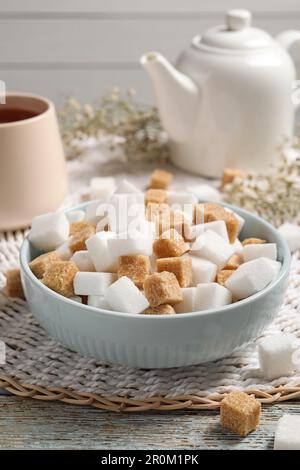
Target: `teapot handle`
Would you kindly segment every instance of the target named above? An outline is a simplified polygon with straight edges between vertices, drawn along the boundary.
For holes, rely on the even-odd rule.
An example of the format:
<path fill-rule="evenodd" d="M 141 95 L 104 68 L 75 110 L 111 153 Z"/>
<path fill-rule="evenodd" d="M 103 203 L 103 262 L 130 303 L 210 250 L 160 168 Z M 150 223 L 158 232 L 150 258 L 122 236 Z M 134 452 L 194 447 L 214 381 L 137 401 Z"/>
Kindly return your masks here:
<path fill-rule="evenodd" d="M 300 31 L 294 30 L 288 30 L 277 35 L 276 39 L 279 44 L 285 49 L 288 51 L 292 46 L 297 44 L 300 50 Z M 292 101 L 295 108 L 296 109 L 299 107 L 300 103 L 300 80 L 295 80 L 292 85 Z"/>

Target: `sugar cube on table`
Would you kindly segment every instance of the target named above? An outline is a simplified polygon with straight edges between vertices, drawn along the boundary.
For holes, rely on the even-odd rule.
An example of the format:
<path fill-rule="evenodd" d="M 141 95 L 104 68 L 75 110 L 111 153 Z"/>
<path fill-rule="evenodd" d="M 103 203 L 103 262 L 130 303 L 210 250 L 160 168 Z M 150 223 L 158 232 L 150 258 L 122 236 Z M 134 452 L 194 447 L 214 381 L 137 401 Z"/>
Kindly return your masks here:
<path fill-rule="evenodd" d="M 58 247 L 55 250 L 60 259 L 66 261 L 71 259 L 73 253 L 70 248 L 71 237 L 69 237 L 69 239 L 61 245 Z"/>
<path fill-rule="evenodd" d="M 196 256 L 190 256 L 192 263 L 192 286 L 196 286 L 200 283 L 209 283 L 214 281 L 216 277 L 218 266 L 211 262 L 205 259 L 200 258 Z"/>
<path fill-rule="evenodd" d="M 83 272 L 79 272 L 75 275 L 74 282 L 74 291 L 76 295 L 104 295 L 105 291 L 112 283 L 116 281 L 117 276 L 115 273 Z"/>
<path fill-rule="evenodd" d="M 274 446 L 274 450 L 300 450 L 300 415 L 284 414 L 278 421 L 276 430 L 275 435 Z"/>
<path fill-rule="evenodd" d="M 276 378 L 289 376 L 297 369 L 297 365 L 294 359 L 295 358 L 294 354 L 296 350 L 295 336 L 288 334 L 279 334 L 260 339 L 258 343 L 258 352 L 260 368 L 260 372 L 265 379 L 272 380 Z"/>
<path fill-rule="evenodd" d="M 262 257 L 269 258 L 273 260 L 277 260 L 277 248 L 276 243 L 267 243 L 263 244 L 249 244 L 244 246 L 243 248 L 242 255 L 244 262 L 250 261 L 257 258 Z"/>
<path fill-rule="evenodd" d="M 65 214 L 61 212 L 55 213 L 49 213 L 34 217 L 31 229 L 29 233 L 29 241 L 37 248 L 44 251 L 51 251 L 55 249 L 62 244 L 68 239 L 69 235 L 69 222 Z"/>
<path fill-rule="evenodd" d="M 168 304 L 173 305 L 182 301 L 183 297 L 181 289 L 176 277 L 173 273 L 165 271 L 160 273 L 154 273 L 147 277 L 143 285 L 145 294 L 152 308 L 162 304 Z"/>
<path fill-rule="evenodd" d="M 234 391 L 230 393 L 221 401 L 220 410 L 220 421 L 222 426 L 241 436 L 246 436 L 258 426 L 260 421 L 261 406 L 260 402 L 253 397 L 243 392 Z"/>
<path fill-rule="evenodd" d="M 212 186 L 205 184 L 200 184 L 202 185 L 197 185 L 189 187 L 189 191 L 193 193 L 197 198 L 197 199 L 201 201 L 202 200 L 212 202 L 219 202 L 221 199 L 221 194 L 217 189 Z"/>
<path fill-rule="evenodd" d="M 145 280 L 150 273 L 150 263 L 149 256 L 144 255 L 140 254 L 135 254 L 131 255 L 125 255 L 119 256 L 118 261 L 118 269 L 117 273 L 119 278 L 125 276 L 126 276 L 134 282 L 137 287 L 141 288 Z"/>
<path fill-rule="evenodd" d="M 238 267 L 225 283 L 226 288 L 230 290 L 234 298 L 238 300 L 248 297 L 262 290 L 276 278 L 280 269 L 281 265 L 279 262 L 263 257 L 244 263 Z"/>
<path fill-rule="evenodd" d="M 295 224 L 289 223 L 285 223 L 278 228 L 278 229 L 281 234 L 286 240 L 290 248 L 291 252 L 294 252 L 300 249 L 300 226 Z"/>
<path fill-rule="evenodd" d="M 81 210 L 74 210 L 66 213 L 66 216 L 70 223 L 82 221 L 85 219 L 85 211 Z"/>
<path fill-rule="evenodd" d="M 184 240 L 182 236 L 174 229 L 170 229 L 169 231 L 163 232 L 160 238 L 156 240 L 153 244 L 153 251 L 155 255 L 159 258 L 163 258 L 180 256 L 189 250 L 189 246 Z"/>
<path fill-rule="evenodd" d="M 220 268 L 224 267 L 227 262 L 234 252 L 234 249 L 232 245 L 228 243 L 220 236 L 211 230 L 207 230 L 203 235 L 199 236 L 196 240 L 191 246 L 191 254 L 195 255 L 208 260 L 215 264 Z"/>
<path fill-rule="evenodd" d="M 213 283 L 204 283 L 200 284 L 196 287 L 195 304 L 195 310 L 205 310 L 218 308 L 226 305 L 232 303 L 232 296 L 229 290 L 223 286 L 217 283 L 211 282 Z"/>
<path fill-rule="evenodd" d="M 156 203 L 158 204 L 165 203 L 167 199 L 167 193 L 165 190 L 159 189 L 150 189 L 146 191 L 145 196 L 145 203 L 146 205 L 150 203 Z"/>
<path fill-rule="evenodd" d="M 185 256 L 187 257 L 177 257 L 163 258 L 157 259 L 157 271 L 160 272 L 166 271 L 174 273 L 179 283 L 180 287 L 187 287 L 191 284 L 192 280 L 192 258 Z"/>
<path fill-rule="evenodd" d="M 93 236 L 86 240 L 86 246 L 96 271 L 101 272 L 116 272 L 117 268 L 117 258 L 113 254 L 108 248 L 108 240 L 112 238 L 117 236 L 116 233 L 109 231 L 101 231 L 103 232 L 98 232 Z"/>
<path fill-rule="evenodd" d="M 104 296 L 94 295 L 89 295 L 87 301 L 87 305 L 91 306 L 92 307 L 100 308 L 106 310 L 111 310 L 111 308 L 104 298 Z"/>
<path fill-rule="evenodd" d="M 63 296 L 68 297 L 73 297 L 75 293 L 74 292 L 73 281 L 78 269 L 75 263 L 71 261 L 59 261 L 50 264 L 47 268 L 42 279 L 42 283 L 52 290 Z"/>
<path fill-rule="evenodd" d="M 57 251 L 50 251 L 52 252 L 45 253 L 39 256 L 33 260 L 29 263 L 29 266 L 31 270 L 36 277 L 40 279 L 44 276 L 44 274 L 47 269 L 52 263 L 60 261 L 61 259 Z"/>
<path fill-rule="evenodd" d="M 133 184 L 126 179 L 124 179 L 118 184 L 117 189 L 115 192 L 117 194 L 129 194 L 131 193 L 135 194 L 140 194 L 143 192 Z"/>
<path fill-rule="evenodd" d="M 181 293 L 182 291 L 183 300 L 174 306 L 176 313 L 185 313 L 194 312 L 195 310 L 195 301 L 197 288 L 195 287 L 188 287 L 186 288 L 182 288 Z"/>
<path fill-rule="evenodd" d="M 165 304 L 163 304 L 156 307 L 149 307 L 145 310 L 142 313 L 142 314 L 147 315 L 171 315 L 176 314 L 176 313 L 174 309 L 171 305 Z"/>
<path fill-rule="evenodd" d="M 25 299 L 25 298 L 21 281 L 20 269 L 16 268 L 12 268 L 8 270 L 7 270 L 5 274 L 6 276 L 6 281 L 5 292 L 8 297 Z"/>
<path fill-rule="evenodd" d="M 107 199 L 113 194 L 116 189 L 116 187 L 115 178 L 111 177 L 95 177 L 91 179 L 90 184 L 89 193 L 90 199 Z"/>
<path fill-rule="evenodd" d="M 173 176 L 170 172 L 163 170 L 157 169 L 155 170 L 154 170 L 150 177 L 150 186 L 151 188 L 162 189 L 167 189 L 170 185 L 172 181 L 173 177 Z"/>
<path fill-rule="evenodd" d="M 89 252 L 86 250 L 82 250 L 84 251 L 78 251 L 74 253 L 71 259 L 77 266 L 80 272 L 81 271 L 88 272 L 92 272 L 96 270 L 90 256 Z"/>
<path fill-rule="evenodd" d="M 221 183 L 221 189 L 223 190 L 226 184 L 232 183 L 235 178 L 240 178 L 242 179 L 246 177 L 246 173 L 243 171 L 239 169 L 235 168 L 228 168 L 224 170 Z"/>
<path fill-rule="evenodd" d="M 73 222 L 70 226 L 70 235 L 71 235 L 69 243 L 69 247 L 72 253 L 77 251 L 81 251 L 86 249 L 86 240 L 93 236 L 96 231 L 95 225 L 90 222 L 84 221 L 79 222 Z"/>
<path fill-rule="evenodd" d="M 110 306 L 112 310 L 120 312 L 130 313 L 137 314 L 142 312 L 149 307 L 149 303 L 145 296 L 135 285 L 127 276 L 123 276 L 116 281 L 107 288 L 104 295 L 104 299 Z"/>

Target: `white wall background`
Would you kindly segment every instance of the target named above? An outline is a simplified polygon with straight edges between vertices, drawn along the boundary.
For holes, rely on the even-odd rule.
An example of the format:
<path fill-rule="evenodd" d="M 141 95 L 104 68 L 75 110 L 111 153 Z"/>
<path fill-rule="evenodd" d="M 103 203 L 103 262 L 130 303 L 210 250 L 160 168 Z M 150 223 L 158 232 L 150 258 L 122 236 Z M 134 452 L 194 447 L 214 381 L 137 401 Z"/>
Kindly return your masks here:
<path fill-rule="evenodd" d="M 235 7 L 248 8 L 253 11 L 255 25 L 275 34 L 286 29 L 300 29 L 300 0 L 106 0 L 0 0 L 0 78 L 6 82 L 8 90 L 16 89 L 44 94 L 60 104 L 65 96 L 72 94 L 86 101 L 90 101 L 96 98 L 105 90 L 115 85 L 125 90 L 131 87 L 135 88 L 141 101 L 150 102 L 153 98 L 150 84 L 138 61 L 142 53 L 149 50 L 159 50 L 173 61 L 180 50 L 186 46 L 194 35 L 208 27 L 222 22 L 224 10 Z M 293 50 L 293 53 L 300 66 L 300 51 Z"/>

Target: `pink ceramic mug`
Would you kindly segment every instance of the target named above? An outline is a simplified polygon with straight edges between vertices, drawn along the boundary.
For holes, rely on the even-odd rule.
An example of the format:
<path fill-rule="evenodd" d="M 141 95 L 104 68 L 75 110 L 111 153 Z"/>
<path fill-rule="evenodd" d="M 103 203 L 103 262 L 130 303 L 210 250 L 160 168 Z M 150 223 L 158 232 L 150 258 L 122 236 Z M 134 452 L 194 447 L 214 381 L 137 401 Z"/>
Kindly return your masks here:
<path fill-rule="evenodd" d="M 62 204 L 67 192 L 67 181 L 64 154 L 54 106 L 52 102 L 43 97 L 25 93 L 12 92 L 6 94 L 6 104 L 0 104 L 0 230 L 12 230 L 28 226 L 34 216 L 46 212 L 55 210 Z"/>

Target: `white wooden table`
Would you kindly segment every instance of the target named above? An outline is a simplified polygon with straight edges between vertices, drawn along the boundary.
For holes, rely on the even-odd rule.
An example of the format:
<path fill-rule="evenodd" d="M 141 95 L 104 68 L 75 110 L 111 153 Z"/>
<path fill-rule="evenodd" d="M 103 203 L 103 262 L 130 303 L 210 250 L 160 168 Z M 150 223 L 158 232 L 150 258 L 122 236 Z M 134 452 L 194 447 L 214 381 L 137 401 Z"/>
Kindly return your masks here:
<path fill-rule="evenodd" d="M 152 412 L 131 414 L 127 413 L 103 412 L 93 408 L 55 403 L 48 403 L 8 396 L 0 396 L 0 449 L 118 449 L 125 450 L 146 449 L 169 449 L 174 450 L 187 449 L 191 450 L 210 449 L 272 449 L 276 424 L 280 416 L 285 413 L 300 413 L 300 401 L 288 402 L 275 405 L 264 405 L 260 428 L 245 438 L 241 438 L 221 429 L 219 422 L 219 411 L 183 412 Z"/>

